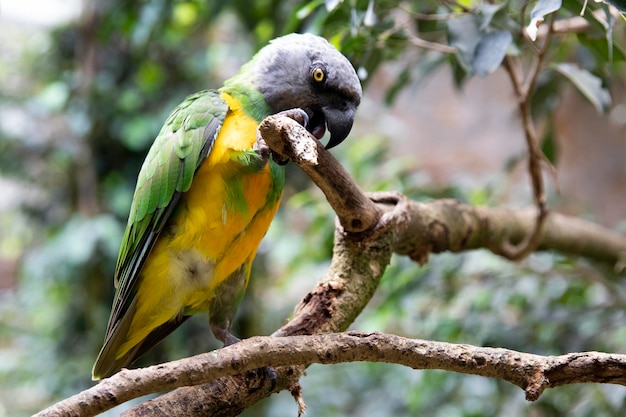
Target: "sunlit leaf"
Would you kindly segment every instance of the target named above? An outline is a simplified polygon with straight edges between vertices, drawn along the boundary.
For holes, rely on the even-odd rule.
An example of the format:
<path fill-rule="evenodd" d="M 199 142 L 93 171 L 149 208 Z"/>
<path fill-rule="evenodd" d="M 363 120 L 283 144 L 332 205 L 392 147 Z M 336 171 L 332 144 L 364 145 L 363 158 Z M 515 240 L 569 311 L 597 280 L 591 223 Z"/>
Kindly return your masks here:
<path fill-rule="evenodd" d="M 198 11 L 197 7 L 194 3 L 188 2 L 182 2 L 174 5 L 173 10 L 173 20 L 176 25 L 183 27 L 187 27 L 193 25 L 197 21 L 198 15 Z"/>
<path fill-rule="evenodd" d="M 153 91 L 161 87 L 162 83 L 165 81 L 165 70 L 157 63 L 148 61 L 144 61 L 140 66 L 136 74 L 136 80 L 141 89 L 148 92 Z"/>
<path fill-rule="evenodd" d="M 325 6 L 328 12 L 332 12 L 343 0 L 325 0 Z"/>
<path fill-rule="evenodd" d="M 371 27 L 375 25 L 377 20 L 376 14 L 374 12 L 374 2 L 373 0 L 369 0 L 368 6 L 364 17 L 363 22 L 364 26 L 369 27 Z"/>
<path fill-rule="evenodd" d="M 362 66 L 360 66 L 357 70 L 357 74 L 360 80 L 364 81 L 367 80 L 369 74 L 366 68 Z"/>
<path fill-rule="evenodd" d="M 61 81 L 55 81 L 46 86 L 37 97 L 36 102 L 48 110 L 53 111 L 59 111 L 65 106 L 70 93 L 68 85 Z"/>
<path fill-rule="evenodd" d="M 454 6 L 460 11 L 462 10 L 462 8 L 470 9 L 474 7 L 476 2 L 476 0 L 459 0 L 458 2 L 458 6 Z M 461 7 L 457 7 L 459 6 L 463 6 Z"/>
<path fill-rule="evenodd" d="M 489 33 L 482 37 L 476 48 L 472 62 L 472 68 L 475 73 L 482 77 L 486 76 L 496 70 L 500 65 L 506 53 L 508 47 L 512 41 L 512 36 L 510 32 L 506 30 L 503 30 Z"/>
<path fill-rule="evenodd" d="M 539 24 L 544 20 L 545 15 L 552 13 L 556 11 L 560 8 L 562 4 L 562 0 L 539 0 L 531 12 L 530 18 L 531 18 L 530 24 L 527 26 L 526 31 L 528 35 L 531 40 L 536 40 L 538 29 Z"/>
<path fill-rule="evenodd" d="M 562 63 L 555 66 L 556 70 L 572 82 L 577 88 L 594 106 L 598 112 L 603 112 L 607 110 L 611 104 L 611 97 L 609 91 L 602 87 L 601 79 L 597 77 L 588 71 L 570 63 Z"/>
<path fill-rule="evenodd" d="M 297 19 L 301 20 L 305 19 L 311 15 L 319 5 L 323 4 L 324 0 L 316 0 L 306 4 L 297 11 L 296 14 Z"/>

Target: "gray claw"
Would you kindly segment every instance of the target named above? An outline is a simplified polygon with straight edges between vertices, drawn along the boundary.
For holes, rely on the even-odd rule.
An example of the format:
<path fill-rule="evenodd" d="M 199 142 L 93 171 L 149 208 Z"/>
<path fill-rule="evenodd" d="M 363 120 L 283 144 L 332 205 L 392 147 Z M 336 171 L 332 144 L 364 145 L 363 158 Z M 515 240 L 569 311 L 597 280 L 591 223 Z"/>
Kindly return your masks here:
<path fill-rule="evenodd" d="M 294 108 L 292 109 L 286 110 L 277 114 L 288 117 L 294 120 L 300 124 L 304 127 L 307 128 L 309 124 L 309 117 L 307 113 L 303 109 L 299 108 Z"/>

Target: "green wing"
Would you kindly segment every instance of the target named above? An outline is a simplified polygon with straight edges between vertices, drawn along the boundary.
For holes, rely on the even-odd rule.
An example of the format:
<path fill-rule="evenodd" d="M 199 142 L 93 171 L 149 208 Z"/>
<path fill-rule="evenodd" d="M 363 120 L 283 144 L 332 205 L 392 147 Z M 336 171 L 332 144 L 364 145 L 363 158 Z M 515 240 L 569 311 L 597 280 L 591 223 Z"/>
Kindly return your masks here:
<path fill-rule="evenodd" d="M 188 97 L 172 112 L 154 142 L 140 171 L 127 225 L 118 257 L 115 275 L 116 292 L 105 338 L 105 343 L 124 314 L 133 299 L 139 274 L 146 259 L 168 219 L 174 210 L 182 194 L 190 188 L 195 173 L 210 152 L 225 118 L 228 106 L 217 91 L 202 91 Z"/>

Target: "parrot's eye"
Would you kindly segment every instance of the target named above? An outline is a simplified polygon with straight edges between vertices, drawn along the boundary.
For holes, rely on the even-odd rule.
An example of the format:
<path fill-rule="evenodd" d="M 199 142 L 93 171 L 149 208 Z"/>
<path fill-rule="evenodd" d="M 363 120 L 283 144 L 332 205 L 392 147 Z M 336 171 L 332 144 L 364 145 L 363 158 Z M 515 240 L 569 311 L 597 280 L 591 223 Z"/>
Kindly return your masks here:
<path fill-rule="evenodd" d="M 323 69 L 319 67 L 317 67 L 313 70 L 312 74 L 313 80 L 318 83 L 320 83 L 324 81 L 325 79 L 325 73 Z"/>

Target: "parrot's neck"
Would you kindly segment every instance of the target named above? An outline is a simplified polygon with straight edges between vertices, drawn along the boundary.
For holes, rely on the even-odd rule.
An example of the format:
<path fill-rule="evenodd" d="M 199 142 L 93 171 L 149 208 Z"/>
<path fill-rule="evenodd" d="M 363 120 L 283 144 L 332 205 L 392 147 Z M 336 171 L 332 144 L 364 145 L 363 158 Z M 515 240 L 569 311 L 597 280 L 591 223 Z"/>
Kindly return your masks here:
<path fill-rule="evenodd" d="M 245 65 L 238 74 L 225 81 L 224 86 L 218 91 L 230 95 L 240 103 L 243 110 L 251 117 L 259 123 L 266 117 L 274 113 L 271 108 L 266 102 L 261 92 L 255 87 L 253 79 L 250 75 L 249 71 L 244 71 Z"/>

